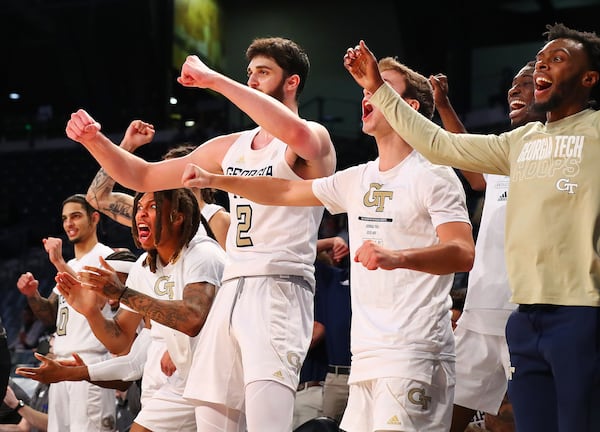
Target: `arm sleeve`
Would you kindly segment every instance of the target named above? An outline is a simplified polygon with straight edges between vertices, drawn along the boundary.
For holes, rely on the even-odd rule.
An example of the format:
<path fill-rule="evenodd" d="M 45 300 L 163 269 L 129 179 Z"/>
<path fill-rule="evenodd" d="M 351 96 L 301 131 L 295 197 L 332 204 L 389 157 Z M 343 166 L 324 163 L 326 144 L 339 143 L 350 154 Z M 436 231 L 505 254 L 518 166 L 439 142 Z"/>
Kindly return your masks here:
<path fill-rule="evenodd" d="M 88 372 L 91 381 L 109 381 L 114 380 L 133 381 L 141 378 L 147 356 L 148 347 L 151 342 L 151 338 L 150 329 L 144 328 L 138 335 L 134 341 L 128 354 L 120 356 L 94 364 L 88 365 Z"/>
<path fill-rule="evenodd" d="M 497 135 L 455 134 L 446 131 L 438 125 L 424 117 L 411 107 L 386 83 L 379 88 L 371 97 L 370 102 L 380 110 L 395 131 L 412 147 L 433 163 L 450 166 L 475 172 L 508 175 L 509 171 L 510 135 L 506 133 Z"/>

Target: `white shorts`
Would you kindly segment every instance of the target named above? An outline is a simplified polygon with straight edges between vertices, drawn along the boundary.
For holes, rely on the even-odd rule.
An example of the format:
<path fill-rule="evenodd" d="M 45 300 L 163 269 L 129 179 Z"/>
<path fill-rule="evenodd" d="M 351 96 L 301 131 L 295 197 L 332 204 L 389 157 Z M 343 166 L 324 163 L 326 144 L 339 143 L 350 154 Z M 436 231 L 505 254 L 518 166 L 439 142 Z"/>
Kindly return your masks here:
<path fill-rule="evenodd" d="M 263 380 L 279 382 L 295 391 L 298 385 L 299 372 L 309 346 L 313 324 L 313 293 L 310 284 L 300 277 L 261 276 L 234 279 L 225 282 L 219 290 L 198 340 L 183 397 L 205 402 L 224 405 L 231 409 L 244 411 L 245 386 L 252 382 Z"/>
<path fill-rule="evenodd" d="M 404 378 L 382 378 L 350 384 L 350 391 L 347 406 L 341 423 L 340 428 L 348 432 L 396 431 L 411 432 L 445 432 L 449 430 L 452 416 L 454 385 L 453 371 L 454 363 L 446 361 L 436 361 L 431 384 Z"/>
<path fill-rule="evenodd" d="M 496 415 L 506 392 L 509 367 L 510 363 L 509 354 L 505 336 L 486 335 L 462 328 L 459 323 L 454 332 L 456 341 L 456 377 L 455 404 L 468 408 L 489 413 Z"/>
<path fill-rule="evenodd" d="M 152 431 L 195 432 L 197 431 L 195 416 L 195 411 L 196 405 L 185 399 L 179 394 L 173 392 L 164 387 L 154 392 L 151 398 L 145 401 L 134 422 Z"/>
<path fill-rule="evenodd" d="M 48 432 L 74 431 L 99 432 L 111 432 L 116 430 L 116 397 L 115 390 L 102 388 L 85 381 L 74 382 L 64 381 L 50 384 L 48 398 Z"/>

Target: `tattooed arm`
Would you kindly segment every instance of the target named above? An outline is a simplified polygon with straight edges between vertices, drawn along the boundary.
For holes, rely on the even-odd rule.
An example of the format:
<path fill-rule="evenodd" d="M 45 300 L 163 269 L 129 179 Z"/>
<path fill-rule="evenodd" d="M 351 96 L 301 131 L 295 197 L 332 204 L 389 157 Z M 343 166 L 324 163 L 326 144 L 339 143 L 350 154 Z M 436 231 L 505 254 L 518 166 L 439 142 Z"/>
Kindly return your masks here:
<path fill-rule="evenodd" d="M 203 327 L 215 296 L 216 290 L 215 286 L 206 282 L 195 282 L 185 286 L 182 300 L 160 300 L 138 292 L 125 286 L 121 296 L 122 303 L 155 321 L 192 337 L 197 335 Z"/>
<path fill-rule="evenodd" d="M 152 297 L 127 287 L 120 281 L 114 270 L 108 265 L 104 259 L 100 258 L 102 268 L 86 266 L 78 274 L 79 280 L 75 279 L 67 273 L 58 273 L 56 278 L 60 292 L 69 301 L 70 295 L 79 295 L 83 291 L 94 292 L 108 298 L 117 300 L 140 314 L 157 322 L 191 336 L 197 335 L 203 326 L 217 291 L 215 285 L 204 281 L 200 281 L 187 283 L 183 289 L 182 300 L 163 300 Z M 120 314 L 116 314 L 114 321 L 120 322 Z M 87 289 L 76 290 L 78 285 Z M 81 312 L 85 315 L 90 319 L 87 313 Z"/>
<path fill-rule="evenodd" d="M 135 338 L 137 328 L 142 318 L 140 314 L 127 310 L 119 309 L 113 318 L 106 318 L 102 312 L 102 307 L 105 297 L 99 293 L 81 286 L 80 281 L 68 273 L 64 272 L 59 272 L 56 277 L 57 287 L 60 293 L 73 309 L 85 316 L 94 334 L 108 350 L 114 354 L 121 355 L 128 352 Z M 104 299 L 101 303 L 98 298 Z"/>
<path fill-rule="evenodd" d="M 51 294 L 48 299 L 41 296 L 38 290 L 39 285 L 39 281 L 35 279 L 32 273 L 28 272 L 20 276 L 17 282 L 17 287 L 22 294 L 26 296 L 27 301 L 35 316 L 39 319 L 46 325 L 51 326 L 56 324 L 56 318 L 58 302 L 58 296 L 54 293 Z"/>
<path fill-rule="evenodd" d="M 132 215 L 133 197 L 125 193 L 114 192 L 113 190 L 116 182 L 101 168 L 96 175 L 89 187 L 86 196 L 87 201 L 95 208 L 102 213 L 119 223 L 123 225 L 131 227 L 132 221 Z M 120 145 L 124 149 L 132 153 L 138 148 L 150 142 L 153 137 L 155 132 L 152 125 L 139 120 L 134 120 L 128 128 Z"/>

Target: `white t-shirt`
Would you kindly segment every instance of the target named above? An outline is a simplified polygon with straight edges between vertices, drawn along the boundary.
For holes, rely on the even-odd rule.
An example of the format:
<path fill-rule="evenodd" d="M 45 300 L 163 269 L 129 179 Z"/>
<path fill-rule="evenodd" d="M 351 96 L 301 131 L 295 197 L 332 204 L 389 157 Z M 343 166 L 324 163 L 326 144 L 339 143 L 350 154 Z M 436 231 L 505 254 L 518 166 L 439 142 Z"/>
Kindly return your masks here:
<path fill-rule="evenodd" d="M 454 340 L 451 327 L 449 310 L 451 306 L 450 291 L 454 274 L 440 276 L 404 269 L 370 271 L 360 263 L 351 261 L 351 294 L 352 314 L 351 337 L 352 367 L 349 383 L 387 376 L 408 376 L 426 381 L 431 380 L 431 370 L 420 359 L 454 359 Z M 433 165 L 414 151 L 399 164 L 386 172 L 379 172 L 379 159 L 337 173 L 329 177 L 313 181 L 313 191 L 332 214 L 348 212 L 350 251 L 352 256 L 366 239 L 393 250 L 427 247 L 438 243 L 436 226 L 450 222 L 470 222 L 466 207 L 464 190 L 458 178 L 451 168 Z"/>
<path fill-rule="evenodd" d="M 137 291 L 161 300 L 182 300 L 185 286 L 191 283 L 206 282 L 220 287 L 225 259 L 225 253 L 218 243 L 207 237 L 197 234 L 183 251 L 177 261 L 164 266 L 158 262 L 156 273 L 151 273 L 148 266 L 141 266 L 147 254 L 142 254 L 130 271 L 126 285 Z M 153 348 L 149 349 L 144 372 L 143 386 L 145 391 L 147 382 L 156 386 L 167 384 L 177 393 L 182 394 L 191 360 L 191 354 L 198 336 L 191 338 L 183 333 L 156 322 L 152 321 L 151 332 Z M 160 371 L 160 358 L 167 348 L 178 370 L 170 377 L 164 376 Z M 125 309 L 136 312 L 126 306 L 120 305 Z M 156 350 L 156 344 L 162 345 Z M 162 376 L 155 376 L 158 372 Z"/>
<path fill-rule="evenodd" d="M 478 333 L 500 336 L 504 336 L 507 319 L 516 306 L 509 301 L 511 294 L 506 267 L 504 244 L 506 209 L 506 204 L 508 197 L 509 177 L 498 175 L 486 175 L 486 185 L 485 199 L 477 241 L 474 265 L 469 275 L 467 293 L 463 313 L 458 321 L 458 325 Z"/>

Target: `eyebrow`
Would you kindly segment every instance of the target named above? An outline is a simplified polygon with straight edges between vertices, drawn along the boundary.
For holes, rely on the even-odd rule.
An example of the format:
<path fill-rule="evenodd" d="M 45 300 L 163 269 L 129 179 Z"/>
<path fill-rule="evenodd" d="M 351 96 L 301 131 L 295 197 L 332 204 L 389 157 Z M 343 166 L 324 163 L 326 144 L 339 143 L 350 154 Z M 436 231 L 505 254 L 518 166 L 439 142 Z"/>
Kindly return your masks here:
<path fill-rule="evenodd" d="M 267 65 L 258 65 L 254 66 L 254 69 L 259 70 L 261 69 L 272 70 L 273 68 Z M 249 67 L 247 68 L 247 72 L 249 72 L 253 69 Z"/>
<path fill-rule="evenodd" d="M 77 215 L 83 215 L 83 212 L 81 211 L 74 211 L 66 214 L 62 214 L 62 218 L 64 219 L 70 216 Z"/>

